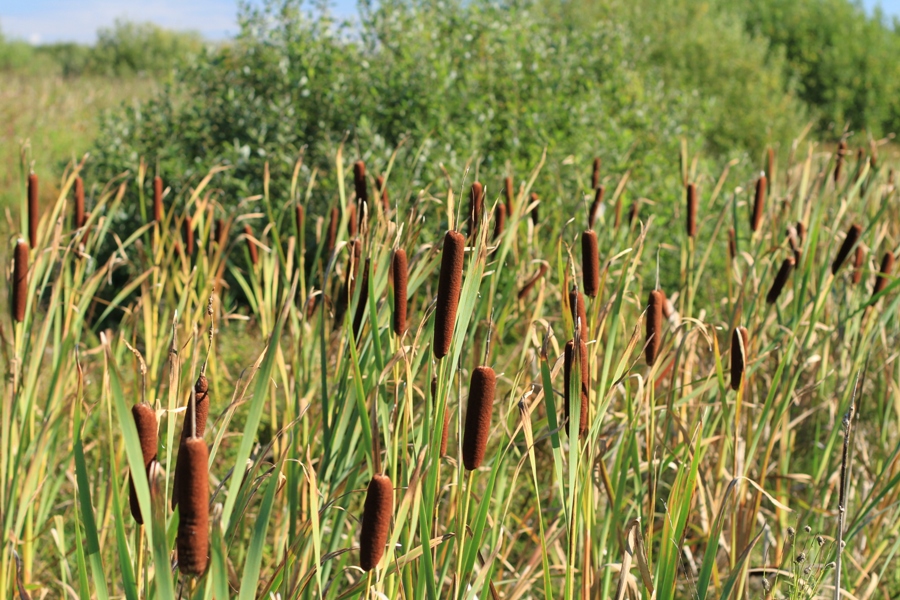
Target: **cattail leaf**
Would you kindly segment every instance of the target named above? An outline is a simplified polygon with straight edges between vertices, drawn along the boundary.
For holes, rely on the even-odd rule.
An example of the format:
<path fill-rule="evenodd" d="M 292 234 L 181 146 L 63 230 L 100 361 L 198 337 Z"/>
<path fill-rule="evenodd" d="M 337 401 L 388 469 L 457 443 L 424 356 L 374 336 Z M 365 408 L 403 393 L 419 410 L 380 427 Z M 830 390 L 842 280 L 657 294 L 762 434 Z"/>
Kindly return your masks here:
<path fill-rule="evenodd" d="M 126 600 L 138 600 L 139 595 L 124 528 L 125 518 L 115 518 L 115 536 L 119 562 L 118 567 L 122 586 Z M 120 486 L 114 484 L 110 486 L 113 492 L 112 504 L 113 514 L 121 516 L 124 512 L 120 494 Z M 110 456 L 110 465 L 115 465 L 114 456 Z"/>
<path fill-rule="evenodd" d="M 761 529 L 740 555 L 737 560 L 730 576 L 724 582 L 722 588 L 722 592 L 720 596 L 720 600 L 726 600 L 731 597 L 731 593 L 735 585 L 742 577 L 744 570 L 744 564 L 750 555 L 750 553 L 764 533 L 766 529 Z"/>
<path fill-rule="evenodd" d="M 90 564 L 95 594 L 102 600 L 108 599 L 108 592 L 100 549 L 98 532 L 93 510 L 82 439 L 79 435 L 73 449 L 76 471 L 77 492 L 79 507 L 85 530 L 85 553 Z"/>
<path fill-rule="evenodd" d="M 239 600 L 251 600 L 255 598 L 262 562 L 268 524 L 272 513 L 276 492 L 278 488 L 278 476 L 281 471 L 282 463 L 279 463 L 269 474 L 266 491 L 255 519 L 254 529 L 250 540 L 242 576 L 242 581 L 239 596 Z"/>

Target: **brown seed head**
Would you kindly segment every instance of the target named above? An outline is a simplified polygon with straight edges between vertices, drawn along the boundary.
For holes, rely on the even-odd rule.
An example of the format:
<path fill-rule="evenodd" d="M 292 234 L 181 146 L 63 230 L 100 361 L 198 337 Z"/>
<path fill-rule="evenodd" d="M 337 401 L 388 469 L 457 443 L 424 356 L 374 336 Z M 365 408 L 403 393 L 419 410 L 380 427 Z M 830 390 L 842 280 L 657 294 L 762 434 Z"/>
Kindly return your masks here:
<path fill-rule="evenodd" d="M 16 244 L 14 251 L 13 280 L 12 300 L 11 304 L 12 316 L 16 322 L 23 322 L 25 318 L 28 292 L 28 274 L 29 246 L 24 240 L 19 239 Z"/>
<path fill-rule="evenodd" d="M 253 265 L 257 265 L 259 261 L 258 249 L 255 243 L 250 239 L 253 235 L 252 227 L 248 224 L 244 224 L 244 232 L 247 239 L 247 245 L 250 257 L 251 262 Z"/>
<path fill-rule="evenodd" d="M 132 406 L 132 413 L 135 423 L 142 451 L 144 469 L 148 469 L 152 461 L 156 459 L 157 454 L 158 436 L 156 413 L 150 405 L 145 403 L 139 403 Z M 130 489 L 130 505 L 132 516 L 138 524 L 143 524 L 139 503 L 133 481 L 129 477 Z"/>
<path fill-rule="evenodd" d="M 360 567 L 367 572 L 375 568 L 383 556 L 389 533 L 393 507 L 393 487 L 390 478 L 385 475 L 376 474 L 368 485 L 361 525 L 360 540 Z"/>
<path fill-rule="evenodd" d="M 182 573 L 197 577 L 202 575 L 206 570 L 208 562 L 209 540 L 209 498 L 208 475 L 208 450 L 203 438 L 189 438 L 181 443 L 178 458 L 185 466 L 181 472 L 177 473 L 179 493 L 178 501 L 180 514 L 176 539 L 176 544 L 178 555 L 178 568 Z"/>
<path fill-rule="evenodd" d="M 393 327 L 394 333 L 398 336 L 402 336 L 406 329 L 407 307 L 408 266 L 406 251 L 398 248 L 394 253 L 392 262 L 394 302 L 393 323 Z"/>
<path fill-rule="evenodd" d="M 600 157 L 596 157 L 593 159 L 592 180 L 592 189 L 597 189 L 600 184 L 600 177 L 601 161 Z"/>
<path fill-rule="evenodd" d="M 572 393 L 572 380 L 573 366 L 577 363 L 580 368 L 581 387 L 580 400 L 580 412 L 578 434 L 580 438 L 587 434 L 589 426 L 588 420 L 589 392 L 589 370 L 587 347 L 584 341 L 580 341 L 578 354 L 575 353 L 575 340 L 569 340 L 565 346 L 564 359 L 564 374 L 565 378 L 564 389 L 564 402 L 565 416 L 568 423 L 572 423 L 570 410 Z M 571 425 L 564 428 L 568 434 Z"/>
<path fill-rule="evenodd" d="M 665 295 L 659 290 L 654 290 L 650 292 L 646 319 L 646 331 L 645 354 L 646 361 L 648 366 L 653 366 L 658 355 L 662 337 L 663 317 L 662 313 L 665 302 Z"/>
<path fill-rule="evenodd" d="M 539 197 L 536 193 L 532 192 L 530 196 L 530 201 L 534 206 L 531 212 L 531 218 L 533 225 L 537 226 L 539 223 L 539 219 L 538 204 L 534 204 L 539 202 Z"/>
<path fill-rule="evenodd" d="M 596 187 L 594 199 L 589 210 L 588 221 L 589 229 L 593 229 L 600 212 L 600 208 L 602 205 L 605 192 L 605 187 L 603 186 Z"/>
<path fill-rule="evenodd" d="M 180 437 L 180 443 L 184 443 L 189 438 L 193 437 L 200 438 L 204 436 L 209 413 L 208 380 L 205 375 L 200 375 L 194 386 L 194 393 L 189 396 L 185 413 L 185 417 Z M 173 511 L 178 502 L 179 474 L 186 466 L 178 457 L 176 461 L 173 492 L 171 500 Z"/>
<path fill-rule="evenodd" d="M 630 206 L 629 215 L 629 226 L 630 228 L 636 219 L 637 221 L 639 214 L 640 200 L 634 200 Z"/>
<path fill-rule="evenodd" d="M 782 291 L 789 279 L 793 268 L 795 264 L 794 258 L 786 258 L 783 262 L 776 275 L 771 287 L 766 296 L 766 302 L 773 305 L 777 300 Z"/>
<path fill-rule="evenodd" d="M 37 230 L 39 218 L 38 185 L 38 176 L 34 173 L 30 173 L 28 177 L 27 190 L 28 206 L 29 241 L 31 250 L 37 247 Z"/>
<path fill-rule="evenodd" d="M 756 184 L 751 224 L 751 230 L 755 232 L 759 229 L 761 223 L 765 208 L 766 193 L 767 181 L 765 175 L 761 175 L 757 181 Z"/>
<path fill-rule="evenodd" d="M 444 238 L 439 282 L 435 316 L 433 351 L 436 358 L 440 359 L 447 355 L 450 348 L 461 291 L 465 243 L 465 238 L 457 231 L 448 231 Z"/>
<path fill-rule="evenodd" d="M 892 252 L 886 252 L 883 258 L 879 272 L 876 277 L 876 278 L 873 290 L 873 297 L 884 290 L 888 283 L 888 277 L 890 276 L 893 269 L 895 257 Z"/>
<path fill-rule="evenodd" d="M 370 259 L 366 258 L 360 281 L 360 292 L 353 323 L 354 336 L 357 340 L 365 313 L 367 309 L 368 291 L 368 284 L 370 269 Z"/>
<path fill-rule="evenodd" d="M 338 207 L 333 207 L 330 212 L 330 217 L 329 224 L 326 236 L 326 241 L 325 245 L 326 257 L 330 257 L 335 248 L 337 236 L 337 229 L 340 219 L 340 212 Z"/>
<path fill-rule="evenodd" d="M 498 203 L 495 208 L 493 240 L 498 240 L 504 231 L 507 213 L 507 209 L 506 205 L 502 203 Z"/>
<path fill-rule="evenodd" d="M 74 184 L 74 206 L 75 212 L 74 221 L 73 225 L 77 230 L 83 227 L 86 221 L 85 208 L 85 198 L 84 185 L 81 177 L 76 177 Z"/>
<path fill-rule="evenodd" d="M 600 272 L 598 242 L 596 232 L 592 230 L 582 232 L 582 255 L 583 285 L 584 293 L 588 296 L 594 298 L 597 296 L 600 284 Z"/>
<path fill-rule="evenodd" d="M 543 275 L 547 272 L 548 268 L 547 263 L 542 263 L 535 275 L 530 278 L 520 290 L 518 294 L 518 299 L 521 300 L 531 291 Z"/>
<path fill-rule="evenodd" d="M 377 189 L 380 194 L 383 209 L 386 214 L 390 209 L 390 203 L 389 196 L 384 175 L 379 175 L 376 180 Z"/>
<path fill-rule="evenodd" d="M 737 250 L 736 240 L 736 236 L 734 228 L 729 228 L 728 233 L 728 247 L 730 260 L 732 261 L 736 258 Z"/>
<path fill-rule="evenodd" d="M 749 333 L 746 327 L 740 326 L 733 330 L 731 342 L 731 388 L 736 391 L 740 387 L 745 369 L 747 352 L 749 351 Z"/>
<path fill-rule="evenodd" d="M 849 255 L 851 251 L 861 236 L 862 232 L 862 227 L 857 224 L 853 224 L 849 229 L 843 242 L 832 264 L 832 274 L 835 276 Z"/>
<path fill-rule="evenodd" d="M 472 185 L 470 192 L 469 228 L 469 237 L 476 233 L 483 213 L 484 191 L 482 183 L 476 181 Z"/>
<path fill-rule="evenodd" d="M 855 285 L 860 283 L 862 278 L 865 255 L 864 251 L 861 245 L 858 245 L 856 249 L 854 261 L 854 269 L 852 277 L 852 283 Z"/>
<path fill-rule="evenodd" d="M 512 177 L 506 177 L 504 181 L 505 196 L 506 202 L 506 211 L 509 216 L 513 215 L 515 199 L 514 183 Z"/>
<path fill-rule="evenodd" d="M 349 204 L 347 208 L 348 217 L 347 220 L 347 233 L 349 238 L 353 238 L 357 237 L 358 229 L 357 205 Z"/>
<path fill-rule="evenodd" d="M 154 218 L 158 223 L 162 223 L 163 219 L 163 205 L 162 201 L 163 189 L 163 181 L 161 177 L 157 175 L 153 181 L 153 200 Z"/>
<path fill-rule="evenodd" d="M 686 211 L 687 217 L 686 228 L 688 237 L 692 238 L 696 237 L 697 229 L 697 213 L 698 209 L 697 198 L 697 191 L 695 183 L 688 183 L 686 190 L 686 201 L 687 207 Z"/>
<path fill-rule="evenodd" d="M 365 164 L 361 159 L 354 164 L 354 185 L 358 204 L 362 205 L 367 204 L 368 200 L 367 184 L 366 179 L 366 169 Z"/>
<path fill-rule="evenodd" d="M 224 219 L 218 218 L 215 222 L 215 227 L 214 238 L 220 249 L 224 247 L 227 242 L 227 231 Z"/>
<path fill-rule="evenodd" d="M 492 368 L 484 366 L 478 366 L 472 373 L 467 410 L 462 453 L 465 468 L 470 471 L 477 469 L 483 461 L 490 432 L 492 411 L 496 386 L 496 376 Z"/>
<path fill-rule="evenodd" d="M 587 338 L 588 334 L 588 322 L 583 294 L 578 290 L 577 286 L 572 286 L 569 297 L 570 308 L 575 331 L 580 331 L 581 338 Z"/>

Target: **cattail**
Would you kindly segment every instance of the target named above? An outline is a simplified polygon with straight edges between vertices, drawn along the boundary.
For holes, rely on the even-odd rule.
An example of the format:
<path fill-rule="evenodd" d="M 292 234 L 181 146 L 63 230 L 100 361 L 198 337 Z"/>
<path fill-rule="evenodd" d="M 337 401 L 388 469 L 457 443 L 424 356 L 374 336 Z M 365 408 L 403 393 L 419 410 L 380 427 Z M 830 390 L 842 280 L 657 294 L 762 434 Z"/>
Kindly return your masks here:
<path fill-rule="evenodd" d="M 805 239 L 806 231 L 805 226 L 802 221 L 798 221 L 796 225 L 796 229 L 799 243 L 802 248 Z"/>
<path fill-rule="evenodd" d="M 390 202 L 387 188 L 384 175 L 379 175 L 376 180 L 376 184 L 378 193 L 380 193 L 381 197 L 382 206 L 385 213 L 387 213 L 390 209 Z"/>
<path fill-rule="evenodd" d="M 30 173 L 28 177 L 27 189 L 28 209 L 29 241 L 31 249 L 35 249 L 37 244 L 37 231 L 39 216 L 38 191 L 38 176 L 34 173 Z"/>
<path fill-rule="evenodd" d="M 472 185 L 470 192 L 469 231 L 469 237 L 477 232 L 483 210 L 484 189 L 481 183 L 476 181 Z"/>
<path fill-rule="evenodd" d="M 439 359 L 447 355 L 450 348 L 460 296 L 462 284 L 463 264 L 465 244 L 465 239 L 459 232 L 449 231 L 445 234 L 442 255 L 439 284 L 435 314 L 434 336 L 433 345 L 434 356 Z"/>
<path fill-rule="evenodd" d="M 573 320 L 575 332 L 580 330 L 582 337 L 586 338 L 588 331 L 588 323 L 587 319 L 584 299 L 582 293 L 578 290 L 577 286 L 573 286 L 569 294 L 570 308 Z"/>
<path fill-rule="evenodd" d="M 81 239 L 81 244 L 85 244 L 88 238 L 91 231 L 91 227 L 87 226 L 84 230 Z M 87 224 L 91 217 L 91 212 L 86 212 L 84 218 L 84 225 L 88 225 Z"/>
<path fill-rule="evenodd" d="M 854 269 L 852 277 L 852 282 L 855 286 L 860 283 L 862 278 L 864 261 L 865 254 L 861 245 L 858 245 L 856 249 L 854 263 Z"/>
<path fill-rule="evenodd" d="M 156 412 L 149 404 L 142 402 L 133 406 L 132 411 L 141 447 L 145 472 L 149 467 L 152 461 L 156 459 L 157 453 L 158 438 Z M 138 499 L 132 478 L 130 478 L 130 507 L 133 518 L 139 525 L 144 523 L 141 513 Z"/>
<path fill-rule="evenodd" d="M 298 240 L 299 244 L 299 236 L 301 236 L 304 230 L 305 216 L 304 209 L 302 205 L 298 204 L 295 207 L 295 225 L 297 230 Z"/>
<path fill-rule="evenodd" d="M 686 226 L 688 238 L 696 237 L 697 229 L 697 198 L 696 183 L 689 183 L 686 190 L 687 218 Z"/>
<path fill-rule="evenodd" d="M 178 462 L 185 465 L 180 473 L 176 473 L 179 491 L 178 501 L 180 514 L 176 539 L 179 570 L 186 575 L 201 576 L 206 570 L 208 562 L 209 508 L 208 465 L 208 449 L 204 440 L 198 437 L 190 437 L 182 442 L 179 449 Z"/>
<path fill-rule="evenodd" d="M 366 312 L 368 296 L 368 284 L 370 268 L 370 259 L 366 258 L 360 281 L 360 292 L 353 323 L 353 327 L 354 337 L 358 339 L 359 333 L 363 318 Z"/>
<path fill-rule="evenodd" d="M 795 263 L 794 258 L 786 258 L 783 262 L 776 275 L 771 287 L 766 296 L 766 302 L 769 304 L 774 304 L 777 300 L 788 280 Z"/>
<path fill-rule="evenodd" d="M 847 153 L 847 145 L 845 141 L 841 140 L 838 145 L 836 156 L 836 160 L 834 174 L 834 180 L 836 184 L 839 180 L 842 172 L 843 163 L 845 154 Z"/>
<path fill-rule="evenodd" d="M 349 204 L 347 208 L 348 217 L 347 220 L 347 231 L 349 239 L 357 237 L 358 231 L 357 206 L 353 204 Z"/>
<path fill-rule="evenodd" d="M 599 290 L 600 282 L 600 273 L 598 243 L 596 231 L 591 230 L 583 231 L 582 238 L 582 259 L 583 281 L 584 294 L 595 299 Z"/>
<path fill-rule="evenodd" d="M 189 397 L 180 438 L 182 444 L 189 438 L 193 437 L 200 438 L 204 437 L 209 411 L 208 380 L 204 375 L 200 375 L 194 386 L 193 394 Z M 182 463 L 179 457 L 176 461 L 175 473 L 171 503 L 173 510 L 178 505 L 180 480 L 179 474 L 186 468 L 186 463 Z"/>
<path fill-rule="evenodd" d="M 589 370 L 587 348 L 585 340 L 580 341 L 578 354 L 576 357 L 574 340 L 569 340 L 565 346 L 564 359 L 564 369 L 565 383 L 564 404 L 566 420 L 571 424 L 570 410 L 572 393 L 571 384 L 573 366 L 576 361 L 580 364 L 581 382 L 580 407 L 580 416 L 578 434 L 582 438 L 588 431 L 589 380 Z"/>
<path fill-rule="evenodd" d="M 539 268 L 536 274 L 529 279 L 523 286 L 518 293 L 518 299 L 521 300 L 533 289 L 536 284 L 544 275 L 548 269 L 548 263 L 542 263 Z"/>
<path fill-rule="evenodd" d="M 326 255 L 329 256 L 333 253 L 336 243 L 337 233 L 337 229 L 340 218 L 340 212 L 337 206 L 331 209 L 329 225 L 326 236 L 326 241 L 325 245 Z"/>
<path fill-rule="evenodd" d="M 731 388 L 736 391 L 740 388 L 746 364 L 746 353 L 749 348 L 749 333 L 746 327 L 741 326 L 733 329 L 731 344 Z"/>
<path fill-rule="evenodd" d="M 862 232 L 862 227 L 857 224 L 853 224 L 849 229 L 843 242 L 832 264 L 832 274 L 836 275 L 842 265 L 861 236 Z"/>
<path fill-rule="evenodd" d="M 729 228 L 728 233 L 728 247 L 730 260 L 733 262 L 737 255 L 737 251 L 736 236 L 734 228 Z"/>
<path fill-rule="evenodd" d="M 154 220 L 161 224 L 163 220 L 163 206 L 162 202 L 163 188 L 163 181 L 161 177 L 157 175 L 154 179 L 153 184 L 153 198 Z"/>
<path fill-rule="evenodd" d="M 83 227 L 86 221 L 85 210 L 85 194 L 83 181 L 81 177 L 76 177 L 74 184 L 74 203 L 75 207 L 74 226 L 75 229 L 79 229 Z"/>
<path fill-rule="evenodd" d="M 514 185 L 512 177 L 506 177 L 504 181 L 506 201 L 506 213 L 511 217 L 513 214 L 515 198 Z"/>
<path fill-rule="evenodd" d="M 600 182 L 600 177 L 601 161 L 600 157 L 595 157 L 593 160 L 592 181 L 592 185 L 591 189 L 598 189 Z"/>
<path fill-rule="evenodd" d="M 634 222 L 638 219 L 639 214 L 640 202 L 639 200 L 634 200 L 631 205 L 629 212 L 629 227 L 631 227 Z"/>
<path fill-rule="evenodd" d="M 381 474 L 376 474 L 368 485 L 361 524 L 360 541 L 360 567 L 367 572 L 375 568 L 383 556 L 388 537 L 393 509 L 393 486 L 389 477 Z"/>
<path fill-rule="evenodd" d="M 194 233 L 192 225 L 192 218 L 189 216 L 185 216 L 183 224 L 186 252 L 188 256 L 192 256 L 194 249 Z"/>
<path fill-rule="evenodd" d="M 895 258 L 893 252 L 887 252 L 883 258 L 879 272 L 876 276 L 875 283 L 873 289 L 873 296 L 875 296 L 884 290 L 888 283 L 888 279 L 893 269 Z"/>
<path fill-rule="evenodd" d="M 366 180 L 366 169 L 365 164 L 361 159 L 354 164 L 354 181 L 357 203 L 361 208 L 368 203 L 368 196 Z"/>
<path fill-rule="evenodd" d="M 588 221 L 589 229 L 593 229 L 600 212 L 600 208 L 602 204 L 605 192 L 605 186 L 600 186 L 596 188 L 594 199 L 589 210 Z"/>
<path fill-rule="evenodd" d="M 774 179 L 775 161 L 775 153 L 773 148 L 769 147 L 767 150 L 767 164 L 766 175 L 768 179 Z"/>
<path fill-rule="evenodd" d="M 247 245 L 252 265 L 257 265 L 259 260 L 258 250 L 252 239 L 253 234 L 251 226 L 248 224 L 244 224 L 244 232 L 247 239 Z"/>
<path fill-rule="evenodd" d="M 767 182 L 765 175 L 761 175 L 758 179 L 756 184 L 753 209 L 751 223 L 751 229 L 754 233 L 758 230 L 761 223 L 765 206 L 765 202 Z"/>
<path fill-rule="evenodd" d="M 652 290 L 649 297 L 646 321 L 646 341 L 645 356 L 647 365 L 652 367 L 657 357 L 661 343 L 663 320 L 662 312 L 665 301 L 665 297 L 661 290 Z"/>
<path fill-rule="evenodd" d="M 530 200 L 533 206 L 531 213 L 531 219 L 534 226 L 537 226 L 539 223 L 539 213 L 538 209 L 539 205 L 539 197 L 536 193 L 532 192 L 530 196 Z"/>
<path fill-rule="evenodd" d="M 27 303 L 28 285 L 28 273 L 29 245 L 23 240 L 18 238 L 14 252 L 13 283 L 13 292 L 11 305 L 13 318 L 18 322 L 24 322 Z"/>
<path fill-rule="evenodd" d="M 218 218 L 215 222 L 214 238 L 219 247 L 223 248 L 227 241 L 227 231 L 224 219 Z"/>
<path fill-rule="evenodd" d="M 496 376 L 492 368 L 484 366 L 479 366 L 472 372 L 463 441 L 463 460 L 465 468 L 470 471 L 477 469 L 483 461 L 490 431 L 492 411 L 496 386 Z"/>
<path fill-rule="evenodd" d="M 405 250 L 398 248 L 394 253 L 392 263 L 394 301 L 393 324 L 394 333 L 398 336 L 402 336 L 406 329 L 408 271 L 407 256 Z"/>
<path fill-rule="evenodd" d="M 493 238 L 495 241 L 501 236 L 504 230 L 507 212 L 507 208 L 505 204 L 501 203 L 498 203 L 495 209 L 494 229 Z"/>

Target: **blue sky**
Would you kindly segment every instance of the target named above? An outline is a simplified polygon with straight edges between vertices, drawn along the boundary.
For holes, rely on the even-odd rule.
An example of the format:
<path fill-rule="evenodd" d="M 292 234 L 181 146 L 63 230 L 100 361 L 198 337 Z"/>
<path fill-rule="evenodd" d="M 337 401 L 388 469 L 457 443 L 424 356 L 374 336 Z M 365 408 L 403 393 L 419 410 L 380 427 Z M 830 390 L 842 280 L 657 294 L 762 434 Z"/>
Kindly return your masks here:
<path fill-rule="evenodd" d="M 221 39 L 234 33 L 236 29 L 237 0 L 0 0 L 0 29 L 5 36 L 27 40 L 33 43 L 61 41 L 93 42 L 97 29 L 112 24 L 116 18 L 122 17 L 137 21 L 153 21 L 167 28 L 195 30 L 212 39 Z M 868 10 L 880 3 L 886 14 L 900 17 L 900 0 L 862 0 Z M 336 14 L 349 15 L 355 11 L 355 0 L 331 0 Z"/>

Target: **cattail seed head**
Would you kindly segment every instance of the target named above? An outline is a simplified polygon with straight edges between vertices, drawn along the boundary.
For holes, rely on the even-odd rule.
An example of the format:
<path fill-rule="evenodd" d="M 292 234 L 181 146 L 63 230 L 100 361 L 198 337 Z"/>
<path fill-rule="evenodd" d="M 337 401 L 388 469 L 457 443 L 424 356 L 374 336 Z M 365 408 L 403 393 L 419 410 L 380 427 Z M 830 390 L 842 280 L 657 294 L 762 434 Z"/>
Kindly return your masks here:
<path fill-rule="evenodd" d="M 393 323 L 393 327 L 394 333 L 398 336 L 402 336 L 406 329 L 407 307 L 408 266 L 406 251 L 402 249 L 397 249 L 394 253 L 392 262 L 394 302 Z"/>
<path fill-rule="evenodd" d="M 728 233 L 728 247 L 730 260 L 732 261 L 736 258 L 737 252 L 736 236 L 734 228 L 729 228 Z"/>
<path fill-rule="evenodd" d="M 539 197 L 536 193 L 532 192 L 530 196 L 530 201 L 534 206 L 531 212 L 531 219 L 534 226 L 537 226 L 539 223 L 539 213 L 538 208 L 539 204 Z"/>
<path fill-rule="evenodd" d="M 789 257 L 784 260 L 776 275 L 771 287 L 767 293 L 766 300 L 767 304 L 774 304 L 777 300 L 789 279 L 795 263 L 794 259 Z"/>
<path fill-rule="evenodd" d="M 861 245 L 858 245 L 856 249 L 854 261 L 854 270 L 852 276 L 852 282 L 855 286 L 860 283 L 862 278 L 865 258 L 865 253 Z"/>
<path fill-rule="evenodd" d="M 190 216 L 186 216 L 183 222 L 184 236 L 186 252 L 188 256 L 192 256 L 194 249 L 194 233 L 192 223 L 192 219 Z"/>
<path fill-rule="evenodd" d="M 536 274 L 529 279 L 523 286 L 518 293 L 518 299 L 521 300 L 532 290 L 540 279 L 547 272 L 548 268 L 547 263 L 542 263 Z"/>
<path fill-rule="evenodd" d="M 496 387 L 496 376 L 492 368 L 484 366 L 479 366 L 472 373 L 467 410 L 463 443 L 463 460 L 465 468 L 470 471 L 477 469 L 483 461 L 490 431 L 492 411 Z"/>
<path fill-rule="evenodd" d="M 629 211 L 629 228 L 633 225 L 634 221 L 638 219 L 639 214 L 640 202 L 639 200 L 634 200 L 631 205 Z"/>
<path fill-rule="evenodd" d="M 570 308 L 574 326 L 574 331 L 579 332 L 583 338 L 587 338 L 588 330 L 588 322 L 583 294 L 578 290 L 577 286 L 572 286 L 569 297 Z"/>
<path fill-rule="evenodd" d="M 361 527 L 360 540 L 360 568 L 367 572 L 375 568 L 383 556 L 388 537 L 393 509 L 393 487 L 390 479 L 387 475 L 376 474 L 369 483 L 367 490 Z"/>
<path fill-rule="evenodd" d="M 163 220 L 163 206 L 162 202 L 163 188 L 163 179 L 158 175 L 154 177 L 153 184 L 153 200 L 154 220 L 161 224 Z"/>
<path fill-rule="evenodd" d="M 347 208 L 348 217 L 347 218 L 347 233 L 349 238 L 353 238 L 357 237 L 358 231 L 358 227 L 357 206 L 353 204 L 349 204 Z"/>
<path fill-rule="evenodd" d="M 244 224 L 244 232 L 247 239 L 247 245 L 252 265 L 257 265 L 259 261 L 258 249 L 255 244 L 252 240 L 253 232 L 251 226 L 248 224 Z"/>
<path fill-rule="evenodd" d="M 367 204 L 368 200 L 368 196 L 366 178 L 366 169 L 365 164 L 361 159 L 354 164 L 354 184 L 357 202 L 361 206 Z"/>
<path fill-rule="evenodd" d="M 208 380 L 204 375 L 200 375 L 194 386 L 194 393 L 189 396 L 180 438 L 182 444 L 191 437 L 202 438 L 204 435 L 209 413 Z M 171 502 L 173 511 L 177 505 L 179 499 L 180 473 L 188 466 L 180 460 L 180 454 L 176 461 L 173 491 Z"/>
<path fill-rule="evenodd" d="M 597 296 L 600 284 L 600 276 L 599 255 L 597 235 L 595 231 L 591 230 L 583 231 L 582 238 L 582 259 L 583 281 L 584 293 L 588 296 L 594 298 Z"/>
<path fill-rule="evenodd" d="M 652 367 L 656 360 L 661 345 L 662 335 L 663 317 L 662 313 L 665 302 L 665 297 L 661 290 L 654 290 L 650 292 L 646 320 L 646 332 L 645 355 L 647 365 Z"/>
<path fill-rule="evenodd" d="M 184 575 L 201 576 L 206 570 L 208 562 L 209 540 L 209 498 L 208 475 L 208 449 L 203 439 L 191 437 L 182 442 L 179 450 L 178 461 L 185 465 L 181 472 L 177 473 L 179 494 L 178 502 L 180 514 L 176 540 L 178 556 L 178 568 Z"/>
<path fill-rule="evenodd" d="M 220 249 L 224 247 L 227 241 L 227 231 L 224 219 L 218 218 L 215 222 L 214 238 Z"/>
<path fill-rule="evenodd" d="M 74 222 L 73 224 L 75 229 L 79 229 L 83 227 L 86 221 L 85 208 L 85 194 L 83 181 L 81 177 L 76 177 L 74 184 L 74 207 L 75 211 Z"/>
<path fill-rule="evenodd" d="M 482 183 L 476 181 L 472 185 L 470 192 L 469 228 L 469 237 L 476 233 L 483 213 L 484 191 Z"/>
<path fill-rule="evenodd" d="M 13 280 L 12 297 L 11 307 L 13 319 L 17 322 L 23 322 L 25 318 L 25 314 L 27 305 L 28 285 L 28 274 L 29 246 L 24 240 L 19 239 L 16 244 L 14 251 Z"/>
<path fill-rule="evenodd" d="M 731 342 L 731 388 L 736 391 L 740 388 L 746 364 L 747 353 L 749 350 L 749 333 L 746 327 L 740 326 L 733 330 Z"/>
<path fill-rule="evenodd" d="M 152 461 L 156 459 L 157 454 L 158 436 L 156 413 L 150 405 L 145 403 L 139 403 L 132 406 L 132 413 L 135 423 L 141 447 L 145 472 L 149 467 Z M 130 478 L 130 507 L 133 518 L 139 524 L 143 524 L 139 503 L 133 482 Z"/>
<path fill-rule="evenodd" d="M 368 284 L 370 269 L 370 259 L 366 258 L 360 281 L 360 292 L 353 323 L 354 337 L 358 339 L 359 334 L 363 319 L 367 308 L 368 292 Z"/>
<path fill-rule="evenodd" d="M 507 213 L 507 209 L 506 205 L 502 203 L 498 203 L 495 209 L 493 239 L 496 240 L 500 238 L 504 230 Z"/>
<path fill-rule="evenodd" d="M 462 284 L 463 264 L 465 245 L 465 239 L 459 232 L 449 231 L 445 234 L 442 255 L 435 318 L 433 348 L 434 356 L 439 359 L 447 355 L 451 344 Z"/>
<path fill-rule="evenodd" d="M 31 250 L 37 247 L 37 232 L 39 216 L 38 189 L 38 176 L 34 173 L 30 173 L 28 177 L 27 189 L 28 209 L 29 241 Z"/>
<path fill-rule="evenodd" d="M 581 386 L 580 401 L 580 413 L 578 434 L 580 438 L 586 435 L 588 430 L 589 380 L 589 370 L 587 347 L 584 341 L 580 341 L 578 353 L 576 353 L 574 340 L 569 340 L 565 346 L 564 359 L 564 374 L 565 378 L 564 391 L 564 405 L 567 422 L 571 423 L 570 411 L 572 394 L 572 372 L 577 362 L 580 369 Z M 570 428 L 566 427 L 566 432 Z"/>
<path fill-rule="evenodd" d="M 325 251 L 326 249 L 326 256 L 330 256 L 333 252 L 336 244 L 337 233 L 337 229 L 340 218 L 340 212 L 338 207 L 331 208 L 329 224 L 326 236 Z"/>
<path fill-rule="evenodd" d="M 697 213 L 698 209 L 697 200 L 697 191 L 695 183 L 689 183 L 686 188 L 687 220 L 686 224 L 687 234 L 690 238 L 696 237 L 697 229 Z"/>
<path fill-rule="evenodd" d="M 842 265 L 861 236 L 862 232 L 862 227 L 857 224 L 853 224 L 849 229 L 843 242 L 832 264 L 832 274 L 836 275 Z"/>
<path fill-rule="evenodd" d="M 755 192 L 753 208 L 751 220 L 751 229 L 754 233 L 758 230 L 761 223 L 765 208 L 766 191 L 767 185 L 767 180 L 765 175 L 761 175 L 757 180 L 755 188 Z"/>
<path fill-rule="evenodd" d="M 515 213 L 513 213 L 515 206 L 515 193 L 513 179 L 512 177 L 507 176 L 504 180 L 505 199 L 506 211 L 507 215 L 511 217 Z"/>
<path fill-rule="evenodd" d="M 384 175 L 379 175 L 376 180 L 377 191 L 380 195 L 381 200 L 383 209 L 386 214 L 390 209 L 390 201 L 388 191 L 386 185 L 386 181 Z"/>
<path fill-rule="evenodd" d="M 602 205 L 605 192 L 605 187 L 603 186 L 596 187 L 594 199 L 589 209 L 588 222 L 588 228 L 593 229 L 600 212 L 600 209 Z"/>
<path fill-rule="evenodd" d="M 599 187 L 600 181 L 601 160 L 600 157 L 596 157 L 593 159 L 592 180 L 592 189 L 596 189 Z"/>
<path fill-rule="evenodd" d="M 888 279 L 893 269 L 895 258 L 893 252 L 886 252 L 883 258 L 879 272 L 876 277 L 875 283 L 873 289 L 873 297 L 884 290 L 888 283 Z"/>

